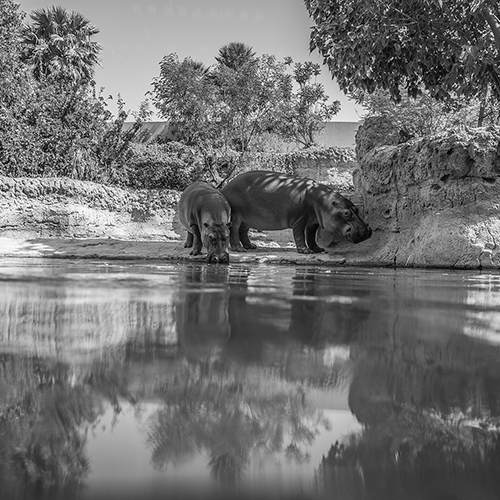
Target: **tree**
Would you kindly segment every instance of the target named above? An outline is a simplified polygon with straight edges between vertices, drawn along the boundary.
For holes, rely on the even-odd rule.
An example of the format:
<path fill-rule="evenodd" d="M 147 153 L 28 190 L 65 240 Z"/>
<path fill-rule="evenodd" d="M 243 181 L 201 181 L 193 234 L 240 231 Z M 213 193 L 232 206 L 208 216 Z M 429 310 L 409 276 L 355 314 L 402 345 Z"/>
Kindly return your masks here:
<path fill-rule="evenodd" d="M 242 65 L 236 70 L 220 63 L 208 71 L 195 64 L 190 57 L 180 62 L 176 53 L 165 56 L 160 64 L 160 76 L 153 80 L 153 101 L 160 112 L 160 116 L 170 122 L 174 133 L 183 142 L 190 145 L 217 147 L 230 147 L 240 150 L 247 150 L 257 133 L 270 127 L 275 115 L 273 111 L 290 91 L 290 78 L 286 76 L 284 64 L 277 62 L 274 56 L 263 56 L 256 59 L 255 63 Z"/>
<path fill-rule="evenodd" d="M 18 33 L 21 28 L 23 16 L 19 10 L 19 6 L 11 0 L 0 0 L 0 76 L 2 84 L 0 87 L 0 92 L 5 93 L 5 84 L 8 84 L 15 75 L 16 72 L 20 70 L 21 63 L 20 60 Z"/>
<path fill-rule="evenodd" d="M 170 54 L 164 57 L 160 64 L 160 75 L 153 80 L 153 101 L 160 112 L 160 116 L 169 122 L 178 139 L 188 145 L 195 145 L 206 151 L 211 148 L 228 148 L 242 153 L 251 149 L 265 133 L 271 132 L 288 141 L 293 140 L 307 146 L 313 145 L 322 126 L 321 122 L 328 119 L 340 109 L 338 101 L 329 104 L 322 85 L 313 80 L 320 74 L 319 65 L 309 62 L 296 64 L 292 75 L 288 69 L 293 62 L 289 57 L 280 62 L 272 55 L 255 56 L 251 47 L 233 42 L 220 48 L 217 64 L 207 69 L 198 65 L 189 57 L 180 62 L 176 54 Z M 241 55 L 235 63 L 234 53 Z"/>
<path fill-rule="evenodd" d="M 69 12 L 61 6 L 53 6 L 46 9 L 35 10 L 30 15 L 32 23 L 24 27 L 23 38 L 26 48 L 24 57 L 25 61 L 33 66 L 33 73 L 38 80 L 49 77 L 62 78 L 71 82 L 90 82 L 93 76 L 95 66 L 99 61 L 99 54 L 102 48 L 98 42 L 93 41 L 92 37 L 99 33 L 99 29 L 93 25 L 81 14 L 77 12 Z"/>
<path fill-rule="evenodd" d="M 240 151 L 247 151 L 258 135 L 271 130 L 280 131 L 280 114 L 276 112 L 282 104 L 290 100 L 292 89 L 292 80 L 286 69 L 286 64 L 276 60 L 275 56 L 269 55 L 263 55 L 250 63 L 242 65 L 236 70 L 223 64 L 219 64 L 214 68 L 213 73 L 217 88 L 219 106 L 217 117 L 220 132 L 224 145 Z"/>
<path fill-rule="evenodd" d="M 252 48 L 241 42 L 232 42 L 223 46 L 219 50 L 219 55 L 215 58 L 218 63 L 236 71 L 248 64 L 256 62 L 256 54 Z"/>
<path fill-rule="evenodd" d="M 160 63 L 160 75 L 153 80 L 152 100 L 159 111 L 161 117 L 168 120 L 174 134 L 187 145 L 204 143 L 213 139 L 213 128 L 211 118 L 217 102 L 215 94 L 216 89 L 213 80 L 207 77 L 207 70 L 204 65 L 195 61 L 188 57 L 180 62 L 176 53 L 172 53 L 163 57 Z"/>
<path fill-rule="evenodd" d="M 34 91 L 34 87 L 30 71 L 21 61 L 21 47 L 19 36 L 22 26 L 23 15 L 19 10 L 19 6 L 11 0 L 0 0 L 0 168 L 7 167 L 17 171 L 17 165 L 30 163 L 32 158 L 37 156 L 37 147 L 32 138 L 29 127 L 24 118 Z"/>
<path fill-rule="evenodd" d="M 401 99 L 401 89 L 406 89 L 409 96 L 414 98 L 425 87 L 434 98 L 451 100 L 454 96 L 481 97 L 488 87 L 500 99 L 500 4 L 495 0 L 305 0 L 306 7 L 315 24 L 311 30 L 310 48 L 318 50 L 344 92 L 352 92 L 359 89 L 370 93 L 377 89 L 387 90 L 395 100 Z"/>
<path fill-rule="evenodd" d="M 328 102 L 329 98 L 325 93 L 323 85 L 313 80 L 321 74 L 320 65 L 309 61 L 304 63 L 294 63 L 293 78 L 298 88 L 291 96 L 291 99 L 282 105 L 283 117 L 281 124 L 281 132 L 284 137 L 297 142 L 307 148 L 315 144 L 318 136 L 324 127 L 323 122 L 331 119 L 340 109 L 340 101 Z M 289 58 L 286 62 L 291 65 L 293 61 Z"/>

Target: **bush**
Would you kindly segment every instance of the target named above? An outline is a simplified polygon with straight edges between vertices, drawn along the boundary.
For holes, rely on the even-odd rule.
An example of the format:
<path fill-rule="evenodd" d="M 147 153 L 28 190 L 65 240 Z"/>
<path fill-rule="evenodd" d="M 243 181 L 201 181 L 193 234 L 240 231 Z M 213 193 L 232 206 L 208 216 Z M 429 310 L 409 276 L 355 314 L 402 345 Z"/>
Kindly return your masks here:
<path fill-rule="evenodd" d="M 163 144 L 135 144 L 131 145 L 132 155 L 126 167 L 127 179 L 125 184 L 129 187 L 141 189 L 173 189 L 182 190 L 192 182 L 204 178 L 204 157 L 196 149 L 177 142 L 170 142 Z"/>

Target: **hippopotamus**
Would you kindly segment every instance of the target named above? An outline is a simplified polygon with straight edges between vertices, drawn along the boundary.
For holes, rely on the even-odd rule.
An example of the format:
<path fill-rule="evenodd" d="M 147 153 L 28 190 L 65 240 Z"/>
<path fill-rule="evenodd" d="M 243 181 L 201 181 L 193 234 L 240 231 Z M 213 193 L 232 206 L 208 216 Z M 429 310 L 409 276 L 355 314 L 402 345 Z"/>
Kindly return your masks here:
<path fill-rule="evenodd" d="M 245 249 L 255 249 L 256 245 L 251 242 L 248 235 L 249 228 L 260 230 L 277 230 L 292 228 L 297 251 L 301 253 L 317 253 L 325 251 L 316 243 L 316 234 L 319 227 L 333 233 L 340 234 L 351 243 L 358 243 L 370 238 L 373 230 L 360 218 L 358 209 L 352 202 L 328 186 L 303 177 L 267 171 L 250 171 L 237 176 L 221 189 L 231 207 L 230 249 L 234 251 L 245 251 Z"/>
<path fill-rule="evenodd" d="M 187 231 L 187 236 L 184 246 L 186 248 L 193 248 L 189 255 L 200 255 L 203 245 L 207 248 L 207 263 L 229 263 L 228 249 L 229 245 L 229 229 L 231 225 L 231 208 L 223 194 L 217 189 L 205 182 L 197 181 L 188 186 L 182 193 L 178 207 L 180 221 Z"/>

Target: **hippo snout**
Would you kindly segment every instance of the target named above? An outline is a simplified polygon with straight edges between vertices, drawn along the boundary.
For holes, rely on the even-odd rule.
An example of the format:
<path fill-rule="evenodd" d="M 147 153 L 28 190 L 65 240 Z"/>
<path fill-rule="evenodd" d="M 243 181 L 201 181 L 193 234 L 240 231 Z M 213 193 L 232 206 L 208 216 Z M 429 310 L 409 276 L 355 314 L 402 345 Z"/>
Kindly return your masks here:
<path fill-rule="evenodd" d="M 207 257 L 207 262 L 211 264 L 228 264 L 229 262 L 229 253 L 225 252 L 221 254 L 209 254 Z"/>
<path fill-rule="evenodd" d="M 343 232 L 344 237 L 349 241 L 354 244 L 359 243 L 368 239 L 372 236 L 372 229 L 367 224 L 364 228 L 358 229 L 354 228 L 349 224 Z"/>

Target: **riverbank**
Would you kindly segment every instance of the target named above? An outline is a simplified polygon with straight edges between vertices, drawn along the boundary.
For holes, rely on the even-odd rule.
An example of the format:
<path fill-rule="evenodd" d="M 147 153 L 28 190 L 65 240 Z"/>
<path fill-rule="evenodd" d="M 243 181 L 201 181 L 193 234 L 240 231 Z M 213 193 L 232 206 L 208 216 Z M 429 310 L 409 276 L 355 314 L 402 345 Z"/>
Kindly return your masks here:
<path fill-rule="evenodd" d="M 64 239 L 54 238 L 26 239 L 8 238 L 2 237 L 0 241 L 0 258 L 47 258 L 121 260 L 144 260 L 188 262 L 205 262 L 205 255 L 193 257 L 189 255 L 189 249 L 183 248 L 182 242 L 134 241 L 111 239 Z M 274 246 L 262 246 L 256 250 L 242 253 L 230 252 L 231 263 L 260 263 L 310 265 L 358 265 L 369 264 L 360 255 L 328 254 L 330 253 L 309 255 L 299 254 L 294 249 Z"/>

